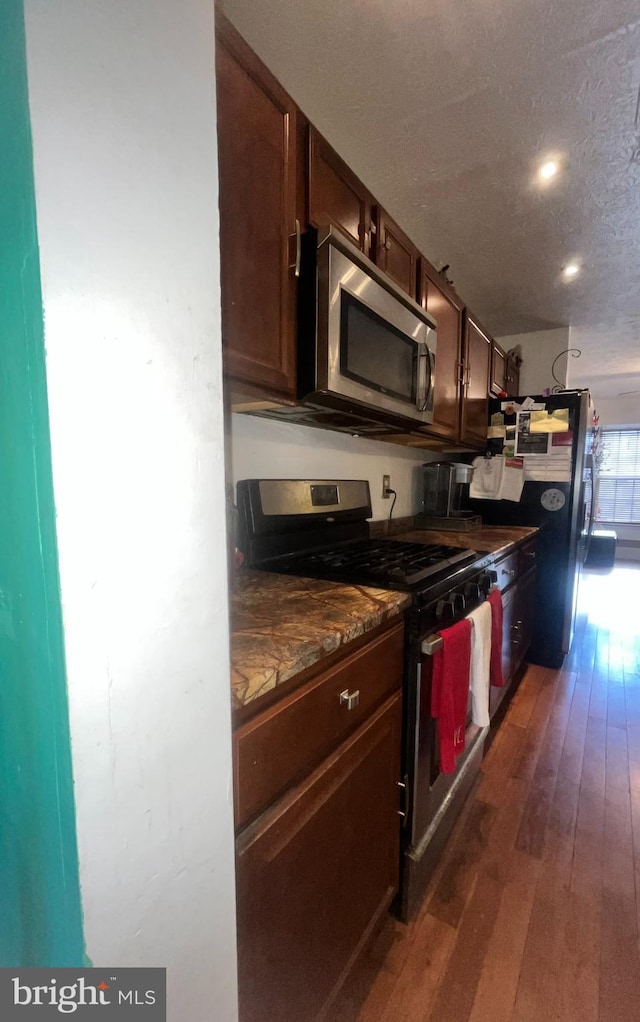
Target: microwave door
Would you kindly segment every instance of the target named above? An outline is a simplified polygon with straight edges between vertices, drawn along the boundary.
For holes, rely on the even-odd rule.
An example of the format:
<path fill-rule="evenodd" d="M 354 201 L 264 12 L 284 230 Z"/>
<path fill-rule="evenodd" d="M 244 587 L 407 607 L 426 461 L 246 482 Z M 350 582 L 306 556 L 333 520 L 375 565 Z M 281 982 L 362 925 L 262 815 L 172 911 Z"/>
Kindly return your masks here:
<path fill-rule="evenodd" d="M 316 378 L 321 387 L 325 383 L 327 393 L 412 421 L 428 422 L 428 411 L 432 376 L 431 358 L 426 341 L 431 331 L 420 315 L 421 310 L 399 300 L 362 268 L 333 246 L 329 246 L 324 267 L 319 263 L 317 371 Z"/>

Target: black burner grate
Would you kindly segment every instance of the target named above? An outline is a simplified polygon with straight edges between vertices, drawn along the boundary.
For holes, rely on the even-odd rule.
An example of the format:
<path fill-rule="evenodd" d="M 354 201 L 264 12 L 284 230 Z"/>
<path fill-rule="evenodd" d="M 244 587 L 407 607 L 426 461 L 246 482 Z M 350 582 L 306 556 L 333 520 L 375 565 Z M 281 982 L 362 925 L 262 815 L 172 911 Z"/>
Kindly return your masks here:
<path fill-rule="evenodd" d="M 473 562 L 478 556 L 477 552 L 438 544 L 423 544 L 389 540 L 365 540 L 345 544 L 279 559 L 271 565 L 267 563 L 261 567 L 294 574 L 354 583 L 412 588 L 434 581 L 451 573 L 452 568 Z"/>

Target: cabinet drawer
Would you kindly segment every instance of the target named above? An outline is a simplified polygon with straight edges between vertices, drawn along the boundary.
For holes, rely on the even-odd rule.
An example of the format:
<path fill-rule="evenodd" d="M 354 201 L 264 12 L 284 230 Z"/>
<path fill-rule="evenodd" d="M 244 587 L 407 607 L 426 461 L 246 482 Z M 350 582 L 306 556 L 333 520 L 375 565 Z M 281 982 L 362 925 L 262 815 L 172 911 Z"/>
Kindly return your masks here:
<path fill-rule="evenodd" d="M 386 695 L 402 685 L 404 626 L 400 623 L 281 701 L 239 729 L 234 735 L 234 774 L 236 827 L 241 828 L 267 806 L 293 782 L 314 766 L 367 717 Z"/>
<path fill-rule="evenodd" d="M 521 546 L 518 551 L 518 572 L 520 576 L 524 575 L 536 565 L 536 540 L 532 539 Z"/>
<path fill-rule="evenodd" d="M 517 578 L 519 568 L 518 561 L 518 551 L 513 552 L 496 563 L 495 568 L 497 575 L 497 585 L 502 592 L 509 587 Z"/>

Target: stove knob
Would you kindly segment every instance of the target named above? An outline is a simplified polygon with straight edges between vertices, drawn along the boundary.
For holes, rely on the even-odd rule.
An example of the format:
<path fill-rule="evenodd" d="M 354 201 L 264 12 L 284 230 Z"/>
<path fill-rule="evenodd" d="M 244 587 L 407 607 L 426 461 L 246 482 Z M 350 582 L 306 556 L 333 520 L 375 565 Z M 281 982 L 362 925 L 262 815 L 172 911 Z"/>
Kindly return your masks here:
<path fill-rule="evenodd" d="M 448 598 L 443 598 L 436 603 L 436 618 L 439 623 L 444 623 L 448 621 L 452 621 L 454 616 L 454 610 L 453 605 Z"/>
<path fill-rule="evenodd" d="M 462 592 L 454 592 L 446 599 L 452 604 L 454 616 L 464 611 L 466 603 L 465 597 Z"/>
<path fill-rule="evenodd" d="M 478 601 L 480 597 L 481 588 L 479 584 L 470 582 L 465 584 L 464 589 L 464 593 L 467 600 Z"/>
<path fill-rule="evenodd" d="M 493 584 L 494 585 L 497 581 L 497 573 L 492 570 L 488 570 L 482 572 L 478 579 L 478 583 L 480 587 L 486 595 Z"/>

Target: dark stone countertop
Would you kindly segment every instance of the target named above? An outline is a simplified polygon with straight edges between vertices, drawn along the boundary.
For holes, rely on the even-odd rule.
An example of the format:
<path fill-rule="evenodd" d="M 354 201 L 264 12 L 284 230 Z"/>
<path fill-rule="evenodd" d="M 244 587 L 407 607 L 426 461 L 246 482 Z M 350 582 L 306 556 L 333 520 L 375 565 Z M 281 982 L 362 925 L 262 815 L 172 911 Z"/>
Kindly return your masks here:
<path fill-rule="evenodd" d="M 231 594 L 231 673 L 232 705 L 235 710 L 259 698 L 336 650 L 398 615 L 410 604 L 410 596 L 406 593 L 295 577 L 245 569 L 241 569 L 236 576 Z"/>
<path fill-rule="evenodd" d="M 237 710 L 253 702 L 337 650 L 401 613 L 411 602 L 407 593 L 281 575 L 241 568 L 235 577 L 231 595 L 231 680 L 233 708 Z M 537 529 L 521 527 L 485 527 L 468 532 L 434 531 L 411 527 L 408 519 L 404 530 L 388 534 L 388 538 L 415 542 L 436 543 L 491 552 L 498 556 L 534 534 Z"/>

